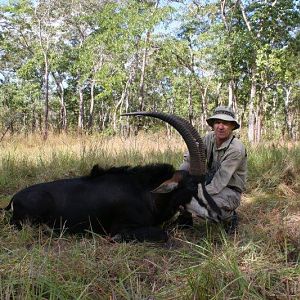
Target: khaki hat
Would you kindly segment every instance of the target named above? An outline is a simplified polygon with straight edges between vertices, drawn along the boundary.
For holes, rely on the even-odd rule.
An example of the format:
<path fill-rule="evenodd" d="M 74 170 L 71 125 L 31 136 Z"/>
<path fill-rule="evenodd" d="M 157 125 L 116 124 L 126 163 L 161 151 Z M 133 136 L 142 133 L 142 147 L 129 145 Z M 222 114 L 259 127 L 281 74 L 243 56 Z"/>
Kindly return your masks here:
<path fill-rule="evenodd" d="M 222 120 L 234 123 L 235 127 L 234 126 L 233 130 L 240 128 L 240 124 L 236 121 L 234 112 L 233 111 L 231 108 L 224 106 L 218 106 L 214 111 L 213 116 L 209 118 L 206 119 L 207 122 L 209 126 L 213 127 L 214 121 L 218 119 L 218 120 Z"/>

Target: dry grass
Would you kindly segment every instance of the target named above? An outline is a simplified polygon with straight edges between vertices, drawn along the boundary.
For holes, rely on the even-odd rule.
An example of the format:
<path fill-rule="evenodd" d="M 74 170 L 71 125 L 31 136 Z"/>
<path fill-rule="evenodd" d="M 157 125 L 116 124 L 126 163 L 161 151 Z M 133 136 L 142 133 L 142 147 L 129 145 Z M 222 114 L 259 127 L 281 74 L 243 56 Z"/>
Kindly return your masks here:
<path fill-rule="evenodd" d="M 1 247 L 0 254 L 0 299 L 224 299 L 279 299 L 293 300 L 300 299 L 300 241 L 300 202 L 299 195 L 300 153 L 299 144 L 292 147 L 263 147 L 249 148 L 249 188 L 243 199 L 239 212 L 241 220 L 238 234 L 228 237 L 220 227 L 197 221 L 192 230 L 173 229 L 171 240 L 166 244 L 136 243 L 113 244 L 107 239 L 94 234 L 88 234 L 84 236 L 53 235 L 41 228 L 34 228 L 27 226 L 21 231 L 17 231 L 8 225 L 7 218 L 3 213 L 0 222 Z M 163 134 L 141 135 L 127 139 L 117 137 L 87 136 L 52 136 L 44 143 L 39 136 L 15 137 L 5 140 L 0 147 L 0 205 L 6 205 L 11 195 L 19 189 L 30 184 L 55 178 L 68 177 L 87 173 L 93 164 L 108 165 L 133 165 L 161 161 L 170 162 L 176 166 L 180 164 L 185 145 L 177 135 L 168 138 Z"/>
<path fill-rule="evenodd" d="M 120 137 L 107 137 L 99 135 L 88 136 L 64 135 L 51 135 L 47 141 L 43 141 L 40 136 L 36 135 L 22 136 L 14 136 L 3 141 L 0 146 L 0 170 L 2 170 L 2 174 L 0 174 L 0 193 L 3 195 L 9 195 L 16 190 L 33 183 L 65 177 L 77 176 L 89 173 L 94 164 L 98 164 L 104 167 L 123 165 L 134 165 L 143 164 L 151 162 L 169 162 L 179 166 L 181 158 L 175 155 L 186 150 L 183 141 L 176 135 L 168 137 L 166 135 L 154 133 L 150 135 L 140 134 L 136 136 L 125 139 Z"/>
<path fill-rule="evenodd" d="M 0 145 L 1 149 L 7 153 L 7 151 L 19 157 L 26 157 L 33 161 L 37 160 L 37 156 L 41 156 L 45 159 L 51 159 L 52 154 L 55 152 L 65 152 L 79 155 L 87 151 L 104 152 L 113 155 L 118 155 L 124 152 L 137 152 L 143 154 L 154 152 L 177 151 L 183 151 L 186 149 L 183 140 L 176 133 L 171 136 L 161 133 L 146 134 L 140 133 L 136 136 L 132 136 L 125 138 L 118 136 L 109 137 L 100 135 L 50 135 L 46 141 L 42 140 L 40 135 L 14 136 L 4 140 Z"/>

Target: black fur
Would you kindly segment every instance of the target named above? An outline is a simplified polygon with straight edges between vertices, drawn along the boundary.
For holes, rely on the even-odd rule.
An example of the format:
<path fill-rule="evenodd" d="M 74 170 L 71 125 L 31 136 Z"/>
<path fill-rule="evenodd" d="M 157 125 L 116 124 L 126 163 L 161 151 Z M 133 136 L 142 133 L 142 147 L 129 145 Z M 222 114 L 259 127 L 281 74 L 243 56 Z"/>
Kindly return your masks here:
<path fill-rule="evenodd" d="M 63 228 L 75 233 L 90 230 L 102 234 L 114 236 L 118 235 L 124 240 L 167 240 L 167 234 L 159 227 L 176 213 L 181 205 L 183 206 L 191 201 L 192 193 L 188 183 L 190 178 L 187 172 L 179 171 L 184 178 L 177 189 L 167 194 L 157 194 L 150 192 L 171 177 L 175 171 L 171 165 L 167 164 L 152 165 L 132 167 L 116 167 L 105 170 L 95 165 L 88 176 L 69 179 L 58 180 L 50 182 L 37 184 L 24 189 L 14 195 L 7 209 L 13 204 L 13 214 L 10 222 L 21 228 L 22 222 L 28 220 L 35 224 L 44 223 L 58 230 Z"/>

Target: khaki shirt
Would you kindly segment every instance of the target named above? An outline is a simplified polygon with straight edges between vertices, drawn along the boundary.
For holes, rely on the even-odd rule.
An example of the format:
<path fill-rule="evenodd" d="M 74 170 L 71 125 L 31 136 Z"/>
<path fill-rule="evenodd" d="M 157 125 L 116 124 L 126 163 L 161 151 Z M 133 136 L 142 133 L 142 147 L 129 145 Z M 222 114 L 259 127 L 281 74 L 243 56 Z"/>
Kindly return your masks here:
<path fill-rule="evenodd" d="M 223 189 L 228 186 L 238 188 L 241 192 L 245 191 L 246 186 L 247 164 L 247 157 L 245 148 L 241 141 L 237 137 L 232 140 L 232 136 L 226 141 L 217 149 L 215 141 L 215 136 L 214 132 L 209 132 L 203 139 L 203 141 L 207 151 L 207 160 L 208 162 L 212 151 L 213 153 L 213 162 L 212 167 L 219 164 L 220 166 L 213 178 L 211 182 L 206 187 L 207 192 L 211 195 L 218 194 Z M 185 170 L 189 170 L 189 154 L 185 154 L 183 163 L 180 167 L 180 169 Z"/>

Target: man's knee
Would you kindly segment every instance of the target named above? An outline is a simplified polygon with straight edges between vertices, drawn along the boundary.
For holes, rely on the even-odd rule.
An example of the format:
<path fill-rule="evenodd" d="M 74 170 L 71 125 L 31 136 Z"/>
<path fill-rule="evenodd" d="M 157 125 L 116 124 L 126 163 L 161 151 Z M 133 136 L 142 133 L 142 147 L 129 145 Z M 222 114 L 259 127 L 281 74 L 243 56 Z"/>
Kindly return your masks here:
<path fill-rule="evenodd" d="M 216 203 L 221 209 L 223 213 L 225 218 L 231 216 L 233 211 L 234 211 L 239 207 L 241 198 L 241 194 L 233 190 L 226 187 L 221 192 L 217 194 L 212 196 Z"/>

